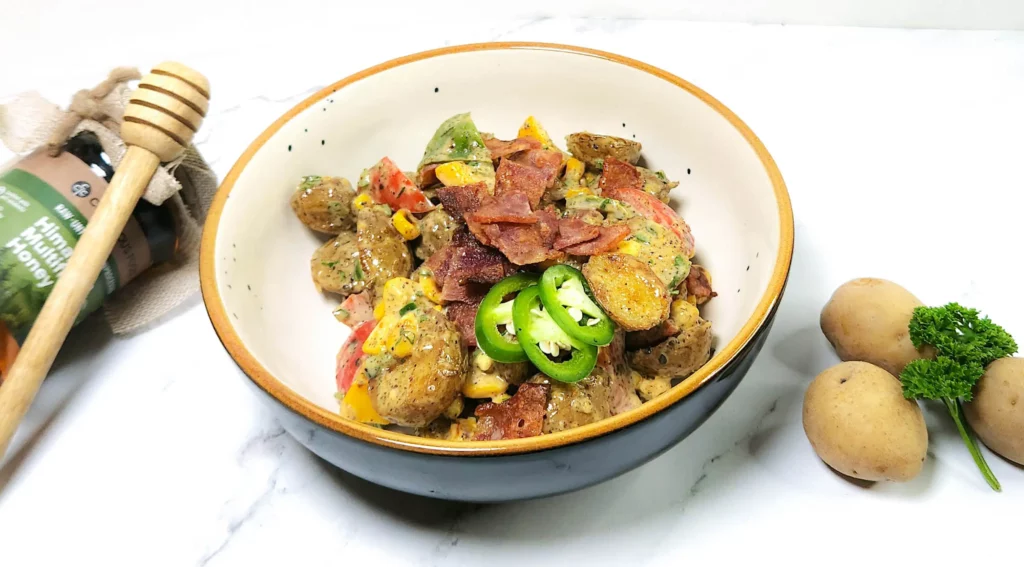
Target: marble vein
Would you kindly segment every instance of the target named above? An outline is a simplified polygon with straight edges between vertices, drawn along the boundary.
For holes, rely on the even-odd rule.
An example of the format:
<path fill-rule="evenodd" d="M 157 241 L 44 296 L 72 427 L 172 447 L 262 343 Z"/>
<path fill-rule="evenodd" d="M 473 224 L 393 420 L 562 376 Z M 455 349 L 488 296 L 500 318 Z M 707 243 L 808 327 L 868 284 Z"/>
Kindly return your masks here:
<path fill-rule="evenodd" d="M 680 503 L 685 507 L 686 503 L 701 492 L 701 487 L 708 477 L 710 469 L 723 458 L 739 449 L 746 449 L 749 453 L 749 443 L 762 429 L 769 418 L 777 409 L 782 396 L 774 399 L 766 411 L 762 413 L 747 434 L 737 440 L 725 450 L 712 456 L 702 464 L 699 475 L 687 491 L 685 496 Z"/>

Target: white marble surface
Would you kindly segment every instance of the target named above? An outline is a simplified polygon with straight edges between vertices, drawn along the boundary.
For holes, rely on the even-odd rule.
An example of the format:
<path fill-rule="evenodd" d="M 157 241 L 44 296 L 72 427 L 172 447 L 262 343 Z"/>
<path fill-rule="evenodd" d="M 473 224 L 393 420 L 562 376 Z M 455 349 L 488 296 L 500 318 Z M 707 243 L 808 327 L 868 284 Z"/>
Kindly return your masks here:
<path fill-rule="evenodd" d="M 983 309 L 1024 340 L 1019 274 L 1024 142 L 1024 34 L 1011 32 L 949 32 L 566 19 L 415 22 L 388 25 L 385 36 L 338 14 L 281 14 L 253 9 L 238 26 L 214 21 L 93 39 L 93 54 L 83 62 L 58 43 L 90 18 L 49 17 L 46 34 L 33 25 L 5 26 L 0 98 L 33 87 L 61 101 L 117 64 L 149 65 L 165 57 L 180 58 L 209 74 L 214 100 L 198 145 L 222 176 L 251 139 L 273 119 L 318 87 L 376 62 L 424 48 L 483 40 L 546 40 L 597 47 L 642 59 L 687 78 L 716 96 L 746 120 L 773 153 L 788 183 L 796 212 L 797 246 L 790 285 L 769 341 L 744 383 L 702 428 L 664 456 L 616 480 L 570 495 L 502 506 L 471 506 L 426 500 L 381 489 L 331 468 L 290 439 L 248 391 L 213 333 L 198 298 L 177 316 L 131 338 L 112 338 L 101 322 L 91 320 L 76 331 L 0 469 L 0 564 L 5 565 L 469 565 L 616 565 L 739 564 L 781 558 L 792 564 L 917 562 L 1005 564 L 1019 541 L 1019 515 L 1024 499 L 1024 471 L 988 453 L 1005 492 L 988 490 L 941 410 L 927 408 L 932 443 L 924 472 L 911 483 L 858 487 L 832 474 L 812 453 L 799 423 L 803 391 L 813 375 L 836 361 L 817 329 L 818 312 L 833 288 L 853 276 L 876 275 L 900 281 L 929 303 L 959 300 Z M 175 37 L 189 40 L 180 49 L 163 42 Z"/>

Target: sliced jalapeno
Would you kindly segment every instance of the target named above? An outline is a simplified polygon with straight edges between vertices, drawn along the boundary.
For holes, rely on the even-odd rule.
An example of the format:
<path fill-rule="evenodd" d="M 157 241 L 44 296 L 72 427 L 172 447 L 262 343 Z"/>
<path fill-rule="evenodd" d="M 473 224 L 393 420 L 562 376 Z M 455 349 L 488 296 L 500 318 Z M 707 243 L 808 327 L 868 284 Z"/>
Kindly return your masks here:
<path fill-rule="evenodd" d="M 539 286 L 531 286 L 521 291 L 514 301 L 513 308 L 513 319 L 519 343 L 529 360 L 540 372 L 553 379 L 563 382 L 576 382 L 590 375 L 596 365 L 598 350 L 596 346 L 587 344 L 567 334 L 551 317 L 541 302 Z M 570 356 L 567 360 L 561 361 L 555 359 L 563 352 L 568 352 Z"/>
<path fill-rule="evenodd" d="M 517 293 L 524 289 L 535 285 L 539 279 L 536 274 L 521 273 L 506 278 L 493 286 L 480 304 L 475 321 L 475 333 L 478 345 L 489 357 L 496 361 L 506 363 L 524 362 L 529 359 L 517 338 L 513 323 L 513 300 L 505 300 L 506 296 Z"/>
<path fill-rule="evenodd" d="M 568 265 L 560 264 L 548 268 L 543 274 L 538 285 L 540 298 L 546 310 L 554 321 L 569 335 L 587 344 L 597 346 L 605 346 L 611 343 L 614 337 L 615 325 L 591 297 L 589 287 L 582 273 Z"/>

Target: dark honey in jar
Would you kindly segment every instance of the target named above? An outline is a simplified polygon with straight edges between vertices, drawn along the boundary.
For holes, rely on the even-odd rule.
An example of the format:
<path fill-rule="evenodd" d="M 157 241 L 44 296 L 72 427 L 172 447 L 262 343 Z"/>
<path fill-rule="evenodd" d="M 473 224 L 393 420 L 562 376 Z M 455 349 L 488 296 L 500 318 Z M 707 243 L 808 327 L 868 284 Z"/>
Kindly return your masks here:
<path fill-rule="evenodd" d="M 66 142 L 58 156 L 52 156 L 45 148 L 34 152 L 0 173 L 0 381 L 6 372 L 66 263 L 114 174 L 114 168 L 94 133 L 83 131 Z M 177 248 L 176 222 L 168 206 L 156 206 L 140 200 L 78 316 L 76 324 L 99 308 L 106 298 L 151 266 L 171 260 Z"/>

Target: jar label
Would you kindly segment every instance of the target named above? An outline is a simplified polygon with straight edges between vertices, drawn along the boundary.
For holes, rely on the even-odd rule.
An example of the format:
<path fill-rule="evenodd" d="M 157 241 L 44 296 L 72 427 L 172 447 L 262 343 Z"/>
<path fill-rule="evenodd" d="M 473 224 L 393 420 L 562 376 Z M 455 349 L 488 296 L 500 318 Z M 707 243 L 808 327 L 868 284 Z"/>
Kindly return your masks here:
<path fill-rule="evenodd" d="M 64 269 L 73 250 L 107 187 L 107 182 L 77 157 L 66 152 L 53 158 L 44 151 L 37 151 L 15 164 L 14 168 L 0 174 L 0 319 L 16 338 L 23 339 L 39 312 L 54 283 Z M 75 324 L 100 307 L 107 296 L 145 270 L 151 263 L 151 255 L 144 233 L 133 217 L 126 227 L 81 310 Z"/>

